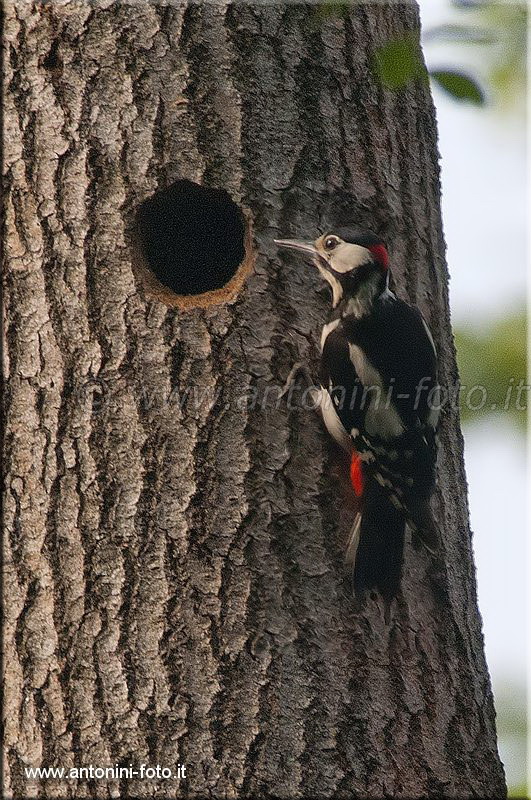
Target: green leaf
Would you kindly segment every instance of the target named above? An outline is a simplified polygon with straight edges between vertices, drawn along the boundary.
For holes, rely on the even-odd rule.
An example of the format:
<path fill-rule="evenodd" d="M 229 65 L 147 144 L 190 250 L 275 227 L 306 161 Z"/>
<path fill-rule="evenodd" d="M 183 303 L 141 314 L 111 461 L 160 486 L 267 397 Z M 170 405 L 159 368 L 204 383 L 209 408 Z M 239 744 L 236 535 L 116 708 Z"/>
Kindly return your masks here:
<path fill-rule="evenodd" d="M 412 35 L 407 37 L 391 41 L 376 50 L 374 57 L 374 70 L 385 87 L 396 90 L 403 88 L 414 79 L 425 75 L 425 68 L 420 57 L 420 50 L 418 41 Z"/>
<path fill-rule="evenodd" d="M 453 70 L 430 70 L 430 76 L 438 85 L 450 95 L 456 99 L 471 103 L 480 106 L 485 104 L 485 96 L 483 90 L 478 82 L 469 76 L 461 72 Z"/>

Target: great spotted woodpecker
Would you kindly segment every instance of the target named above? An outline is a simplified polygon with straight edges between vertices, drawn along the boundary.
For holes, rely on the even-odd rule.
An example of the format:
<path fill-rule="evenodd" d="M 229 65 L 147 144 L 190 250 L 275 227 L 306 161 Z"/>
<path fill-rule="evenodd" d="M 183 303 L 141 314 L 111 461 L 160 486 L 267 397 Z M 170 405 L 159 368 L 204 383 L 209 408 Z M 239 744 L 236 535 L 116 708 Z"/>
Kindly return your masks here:
<path fill-rule="evenodd" d="M 312 241 L 275 240 L 278 246 L 291 248 L 311 256 L 315 265 L 332 290 L 332 313 L 322 330 L 319 378 L 319 403 L 325 424 L 332 437 L 351 454 L 350 469 L 352 485 L 360 500 L 360 510 L 355 519 L 346 553 L 346 560 L 353 568 L 356 595 L 362 595 L 365 589 L 378 588 L 388 605 L 397 592 L 400 580 L 406 522 L 416 537 L 432 551 L 437 542 L 437 532 L 429 504 L 435 481 L 436 444 L 435 434 L 438 421 L 437 355 L 431 334 L 419 310 L 398 299 L 389 287 L 389 255 L 384 243 L 377 235 L 342 226 Z"/>

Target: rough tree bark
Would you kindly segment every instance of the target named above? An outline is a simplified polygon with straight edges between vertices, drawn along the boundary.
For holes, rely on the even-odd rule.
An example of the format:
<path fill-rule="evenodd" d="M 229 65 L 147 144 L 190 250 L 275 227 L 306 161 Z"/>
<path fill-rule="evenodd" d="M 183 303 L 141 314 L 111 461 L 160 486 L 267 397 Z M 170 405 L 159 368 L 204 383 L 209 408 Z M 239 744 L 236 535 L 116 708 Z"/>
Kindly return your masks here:
<path fill-rule="evenodd" d="M 442 421 L 437 511 L 444 531 L 444 572 L 435 576 L 430 556 L 407 545 L 402 596 L 387 626 L 376 600 L 357 612 L 342 565 L 342 502 L 318 416 L 280 404 L 249 408 L 239 400 L 252 390 L 282 383 L 294 359 L 315 359 L 315 340 L 328 304 L 311 270 L 294 261 L 279 262 L 274 235 L 310 235 L 346 209 L 362 224 L 387 231 L 399 294 L 418 303 L 431 325 L 440 353 L 442 383 L 456 381 L 441 223 L 435 117 L 428 86 L 419 80 L 397 94 L 381 88 L 370 69 L 373 48 L 420 26 L 416 6 L 370 4 L 323 16 L 312 5 L 189 5 L 64 0 L 45 4 L 12 0 L 5 5 L 5 66 L 6 392 L 5 794 L 14 797 L 307 797 L 503 797 L 504 779 L 496 747 L 494 713 L 477 606 L 458 413 L 447 408 Z M 134 277 L 126 232 L 136 206 L 156 189 L 182 177 L 226 189 L 253 214 L 258 257 L 254 273 L 234 304 L 183 312 L 146 297 Z M 187 765 L 186 780 L 36 780 L 25 775 L 27 766 L 109 764 Z M 201 401 L 168 402 L 189 386 L 205 393 Z"/>

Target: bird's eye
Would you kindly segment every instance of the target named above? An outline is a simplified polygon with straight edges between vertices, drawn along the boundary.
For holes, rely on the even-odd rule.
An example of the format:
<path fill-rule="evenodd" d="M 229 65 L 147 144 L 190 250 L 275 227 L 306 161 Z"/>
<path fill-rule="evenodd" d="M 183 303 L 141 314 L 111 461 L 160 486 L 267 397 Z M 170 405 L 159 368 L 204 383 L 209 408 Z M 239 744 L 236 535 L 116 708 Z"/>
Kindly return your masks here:
<path fill-rule="evenodd" d="M 339 239 L 335 236 L 330 236 L 325 239 L 324 246 L 326 250 L 331 250 L 335 248 L 339 243 Z"/>

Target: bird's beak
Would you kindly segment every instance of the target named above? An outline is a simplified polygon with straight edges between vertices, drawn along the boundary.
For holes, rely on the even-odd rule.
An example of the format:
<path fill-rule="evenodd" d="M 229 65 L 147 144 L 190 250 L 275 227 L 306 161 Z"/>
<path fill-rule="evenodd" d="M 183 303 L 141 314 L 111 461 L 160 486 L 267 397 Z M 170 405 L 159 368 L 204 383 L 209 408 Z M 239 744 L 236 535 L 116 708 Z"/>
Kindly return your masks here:
<path fill-rule="evenodd" d="M 296 250 L 311 254 L 312 255 L 318 255 L 318 252 L 313 242 L 309 241 L 295 240 L 287 239 L 289 240 L 279 240 L 275 239 L 274 241 L 277 246 Z"/>

